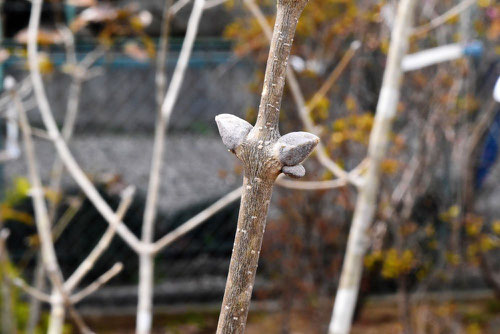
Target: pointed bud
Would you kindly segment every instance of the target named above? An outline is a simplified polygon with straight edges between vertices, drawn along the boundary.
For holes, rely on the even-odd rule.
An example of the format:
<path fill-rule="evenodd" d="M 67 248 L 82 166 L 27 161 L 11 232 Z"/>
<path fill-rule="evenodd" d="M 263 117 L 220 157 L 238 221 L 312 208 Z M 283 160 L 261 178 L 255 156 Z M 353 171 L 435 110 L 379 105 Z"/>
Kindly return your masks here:
<path fill-rule="evenodd" d="M 288 134 L 287 134 L 278 139 L 277 144 L 276 142 L 278 153 L 278 158 L 283 165 L 288 166 L 293 166 L 297 165 L 306 159 L 308 155 L 312 152 L 315 147 L 319 142 L 319 138 L 312 134 L 305 132 L 293 132 Z"/>
<path fill-rule="evenodd" d="M 305 172 L 305 168 L 301 165 L 298 165 L 294 166 L 285 166 L 282 168 L 282 172 L 286 175 L 293 178 L 300 178 L 304 176 L 306 171 Z"/>
<path fill-rule="evenodd" d="M 250 123 L 240 118 L 230 114 L 222 114 L 215 117 L 216 122 L 223 142 L 226 147 L 233 152 L 237 146 L 241 144 L 253 127 Z"/>

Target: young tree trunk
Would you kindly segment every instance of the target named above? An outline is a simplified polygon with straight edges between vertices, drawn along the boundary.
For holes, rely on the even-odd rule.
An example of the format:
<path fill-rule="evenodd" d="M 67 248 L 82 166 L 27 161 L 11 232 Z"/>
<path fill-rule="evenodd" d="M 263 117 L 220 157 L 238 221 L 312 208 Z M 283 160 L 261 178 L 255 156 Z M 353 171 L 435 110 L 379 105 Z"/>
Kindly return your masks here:
<path fill-rule="evenodd" d="M 0 333 L 11 334 L 18 332 L 15 325 L 16 321 L 14 317 L 12 301 L 12 287 L 7 277 L 8 268 L 9 264 L 8 257 L 6 254 L 6 240 L 9 234 L 8 230 L 2 229 L 0 232 L 0 281 L 1 303 L 0 314 L 1 312 L 0 323 Z"/>
<path fill-rule="evenodd" d="M 28 334 L 34 334 L 40 317 L 41 301 L 33 296 L 30 296 L 29 309 L 29 314 L 27 327 L 26 332 Z M 37 290 L 41 291 L 45 291 L 45 273 L 40 253 L 36 259 L 36 264 L 33 281 L 33 285 Z"/>
<path fill-rule="evenodd" d="M 155 129 L 155 137 L 146 205 L 144 214 L 141 240 L 145 244 L 152 245 L 154 237 L 154 231 L 157 209 L 157 205 L 160 183 L 160 173 L 164 156 L 164 151 L 165 135 L 173 109 L 177 100 L 191 53 L 205 5 L 205 0 L 195 0 L 192 12 L 188 23 L 188 27 L 185 38 L 176 68 L 173 75 L 172 80 L 162 106 L 159 112 Z M 150 333 L 152 325 L 152 314 L 154 274 L 154 261 L 155 253 L 147 252 L 139 252 L 139 276 L 138 299 L 136 326 L 136 334 L 146 334 Z M 161 67 L 158 69 L 161 83 L 159 89 L 163 90 L 164 80 L 164 69 Z M 162 36 L 162 40 L 166 40 L 167 36 Z M 162 49 L 167 48 L 163 44 Z"/>
<path fill-rule="evenodd" d="M 51 297 L 53 300 L 51 304 L 51 309 L 47 333 L 52 334 L 58 334 L 63 333 L 65 314 L 63 299 L 61 295 L 58 292 L 54 291 Z"/>
<path fill-rule="evenodd" d="M 380 183 L 380 165 L 385 155 L 388 146 L 389 138 L 399 99 L 399 92 L 402 78 L 401 61 L 406 53 L 408 41 L 409 29 L 411 25 L 415 0 L 402 0 L 399 5 L 396 21 L 392 32 L 390 48 L 378 103 L 374 125 L 371 133 L 368 151 L 369 163 L 365 178 L 360 187 L 352 224 L 349 236 L 347 250 L 344 261 L 338 290 L 336 296 L 329 329 L 329 334 L 345 334 L 349 333 L 360 284 L 363 266 L 363 259 L 369 239 L 368 229 L 376 211 L 377 194 Z"/>
<path fill-rule="evenodd" d="M 301 13 L 308 0 L 278 0 L 276 22 L 272 38 L 257 121 L 255 127 L 243 120 L 231 115 L 218 115 L 216 119 L 222 139 L 227 148 L 242 161 L 244 170 L 243 191 L 233 251 L 217 330 L 217 334 L 244 333 L 266 222 L 274 181 L 281 172 L 294 177 L 301 177 L 306 172 L 300 164 L 310 153 L 319 141 L 316 136 L 302 132 L 290 133 L 280 138 L 278 126 L 279 113 L 285 80 L 287 63 L 297 23 Z"/>

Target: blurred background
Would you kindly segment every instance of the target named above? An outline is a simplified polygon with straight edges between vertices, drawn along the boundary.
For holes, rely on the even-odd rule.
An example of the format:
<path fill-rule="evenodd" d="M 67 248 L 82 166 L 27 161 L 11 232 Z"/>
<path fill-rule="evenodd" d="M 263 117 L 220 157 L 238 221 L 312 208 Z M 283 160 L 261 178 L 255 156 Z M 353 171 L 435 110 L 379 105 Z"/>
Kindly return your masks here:
<path fill-rule="evenodd" d="M 496 333 L 500 327 L 500 165 L 499 160 L 500 106 L 491 96 L 500 73 L 500 6 L 493 1 L 429 0 L 418 2 L 408 53 L 456 43 L 464 50 L 460 58 L 406 72 L 387 158 L 383 162 L 379 201 L 354 320 L 353 333 Z M 79 107 L 69 147 L 79 163 L 113 209 L 118 206 L 121 191 L 129 185 L 137 186 L 137 193 L 124 221 L 134 233 L 140 235 L 149 176 L 158 103 L 155 76 L 165 5 L 182 7 L 168 21 L 168 52 L 165 59 L 168 85 L 182 45 L 192 5 L 190 1 L 155 0 L 131 1 L 44 1 L 39 38 L 40 66 L 52 111 L 61 127 L 73 100 Z M 169 125 L 161 179 L 156 238 L 161 237 L 242 184 L 241 165 L 222 145 L 214 120 L 215 114 L 233 113 L 253 123 L 256 118 L 269 43 L 246 1 L 211 1 L 203 13 L 193 51 Z M 290 62 L 307 103 L 315 99 L 309 113 L 330 158 L 348 171 L 364 160 L 379 94 L 397 1 L 353 0 L 310 0 L 299 22 Z M 324 189 L 296 190 L 275 186 L 249 318 L 247 333 L 326 333 L 329 322 L 357 193 L 353 186 Z M 155 260 L 154 323 L 158 333 L 214 333 L 223 294 L 239 209 L 237 200 L 215 214 L 199 227 L 163 250 Z M 7 75 L 15 78 L 36 137 L 36 154 L 49 205 L 54 208 L 53 231 L 58 258 L 65 277 L 70 274 L 94 247 L 108 225 L 70 177 L 64 173 L 59 192 L 49 189 L 56 154 L 52 143 L 42 136 L 44 127 L 33 95 L 26 57 L 26 31 L 32 4 L 25 0 L 2 0 L 1 5 L 0 83 Z M 4 89 L 0 98 L 1 123 L 0 222 L 12 232 L 7 243 L 13 270 L 34 283 L 39 247 L 22 147 L 8 115 L 12 103 Z M 137 298 L 138 257 L 118 236 L 82 283 L 88 285 L 119 260 L 125 265 L 121 273 L 78 305 L 78 310 L 97 333 L 127 333 L 133 331 Z M 281 113 L 281 133 L 304 130 L 291 91 L 286 86 Z M 31 299 L 16 289 L 12 295 L 18 331 L 24 334 L 28 321 Z M 313 155 L 306 163 L 306 180 L 327 181 L 334 177 Z M 270 26 L 274 23 L 275 1 L 255 0 Z M 92 60 L 75 91 L 75 62 Z M 468 4 L 440 21 L 435 19 L 463 2 Z M 44 333 L 46 313 L 37 327 Z"/>

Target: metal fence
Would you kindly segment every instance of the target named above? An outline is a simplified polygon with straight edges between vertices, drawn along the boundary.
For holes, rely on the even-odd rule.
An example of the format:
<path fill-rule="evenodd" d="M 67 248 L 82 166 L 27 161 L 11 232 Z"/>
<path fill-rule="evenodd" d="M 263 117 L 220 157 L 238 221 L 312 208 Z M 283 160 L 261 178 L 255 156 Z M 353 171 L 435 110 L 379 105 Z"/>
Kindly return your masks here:
<path fill-rule="evenodd" d="M 223 147 L 216 133 L 213 118 L 220 113 L 234 113 L 243 115 L 246 108 L 255 99 L 246 86 L 254 65 L 231 58 L 227 43 L 216 41 L 201 41 L 196 45 L 172 119 L 167 142 L 156 235 L 161 236 L 188 219 L 239 184 L 241 178 L 234 171 L 236 163 Z M 135 200 L 124 221 L 135 233 L 140 234 L 152 150 L 154 126 L 157 107 L 155 103 L 155 70 L 153 64 L 137 62 L 118 52 L 109 52 L 94 65 L 101 73 L 83 84 L 77 121 L 70 147 L 77 160 L 98 186 L 103 195 L 115 207 L 119 204 L 118 191 L 129 183 L 139 188 Z M 156 297 L 159 302 L 206 302 L 222 296 L 236 224 L 238 203 L 235 203 L 206 222 L 203 226 L 166 249 L 156 259 Z M 78 203 L 74 216 L 59 237 L 56 246 L 61 266 L 66 275 L 70 273 L 92 249 L 108 225 L 81 193 L 68 175 L 63 178 L 65 197 L 58 213 L 59 219 L 72 210 L 70 203 Z M 93 298 L 86 301 L 87 305 L 135 306 L 138 261 L 136 254 L 117 236 L 114 241 L 88 277 L 89 283 L 118 261 L 124 262 L 124 271 Z M 48 53 L 56 71 L 44 76 L 48 97 L 57 122 L 63 124 L 71 77 L 61 71 L 65 62 L 64 52 L 56 49 Z M 12 220 L 6 224 L 13 231 L 8 246 L 15 260 L 29 277 L 34 267 L 35 255 L 26 242 L 34 240 L 35 227 Z M 36 144 L 36 152 L 43 179 L 48 182 L 55 153 L 51 143 L 39 138 Z M 26 176 L 26 167 L 22 156 L 3 165 L 6 187 L 11 187 L 15 178 Z M 5 63 L 5 73 L 21 81 L 28 75 L 23 58 L 14 58 Z M 42 129 L 43 125 L 31 92 L 24 100 L 31 106 L 29 117 L 33 127 Z M 179 47 L 174 43 L 168 61 L 168 76 L 173 71 Z M 18 210 L 33 214 L 29 198 L 16 205 Z M 83 58 L 89 47 L 79 47 L 78 58 Z"/>

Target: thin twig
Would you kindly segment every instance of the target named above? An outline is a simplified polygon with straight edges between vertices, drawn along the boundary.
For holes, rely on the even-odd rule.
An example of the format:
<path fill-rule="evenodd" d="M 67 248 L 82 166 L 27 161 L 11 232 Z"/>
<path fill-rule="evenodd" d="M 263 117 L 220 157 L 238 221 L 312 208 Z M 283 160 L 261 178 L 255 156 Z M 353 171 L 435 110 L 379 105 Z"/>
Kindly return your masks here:
<path fill-rule="evenodd" d="M 338 188 L 346 186 L 348 183 L 346 179 L 340 179 L 320 181 L 297 181 L 286 179 L 283 174 L 276 180 L 276 184 L 282 187 L 291 189 L 302 190 L 326 190 Z"/>
<path fill-rule="evenodd" d="M 143 245 L 137 237 L 120 220 L 117 224 L 116 215 L 99 193 L 78 164 L 71 153 L 61 135 L 52 114 L 43 84 L 38 66 L 38 53 L 36 39 L 36 30 L 35 32 L 35 38 L 28 44 L 30 69 L 32 74 L 31 77 L 33 82 L 33 86 L 41 115 L 49 135 L 53 140 L 57 151 L 65 165 L 69 173 L 109 224 L 113 226 L 117 232 L 129 245 L 133 249 L 138 252 L 144 249 Z M 41 0 L 34 0 L 34 5 Z M 37 29 L 38 23 L 35 27 Z"/>
<path fill-rule="evenodd" d="M 158 194 L 160 183 L 160 173 L 162 165 L 166 131 L 169 123 L 170 117 L 178 97 L 197 32 L 202 13 L 205 0 L 197 0 L 188 23 L 188 27 L 176 68 L 175 68 L 171 83 L 166 94 L 157 122 L 155 130 L 155 135 L 153 152 L 146 204 L 143 222 L 142 239 L 144 243 L 152 243 L 154 222 L 157 208 Z"/>
<path fill-rule="evenodd" d="M 171 15 L 175 15 L 191 1 L 192 0 L 178 0 L 176 3 L 171 6 L 169 10 L 171 14 Z"/>
<path fill-rule="evenodd" d="M 115 229 L 110 225 L 95 247 L 86 258 L 66 281 L 64 285 L 66 291 L 72 291 L 79 283 L 83 278 L 93 267 L 99 258 L 109 246 L 115 234 Z M 135 190 L 133 187 L 128 187 L 123 192 L 121 201 L 116 212 L 117 219 L 122 220 L 131 204 Z"/>
<path fill-rule="evenodd" d="M 156 242 L 155 243 L 153 249 L 154 253 L 160 252 L 161 250 L 200 225 L 215 214 L 228 205 L 241 197 L 242 187 L 240 187 L 227 194 L 223 197 L 175 229 L 167 234 Z"/>
<path fill-rule="evenodd" d="M 16 322 L 14 316 L 12 301 L 12 294 L 11 285 L 9 281 L 8 275 L 9 271 L 9 257 L 5 243 L 10 233 L 9 229 L 0 229 L 0 279 L 1 287 L 0 285 L 1 293 L 1 325 L 0 330 L 8 334 L 12 334 L 16 333 L 14 323 Z"/>
<path fill-rule="evenodd" d="M 411 34 L 417 36 L 421 36 L 426 34 L 430 31 L 436 28 L 445 23 L 452 18 L 457 16 L 462 12 L 466 10 L 477 2 L 477 0 L 464 0 L 447 11 L 441 15 L 433 19 L 428 23 L 412 29 Z"/>
<path fill-rule="evenodd" d="M 297 178 L 305 175 L 305 170 L 300 163 L 308 156 L 318 143 L 319 138 L 313 134 L 302 132 L 294 132 L 280 137 L 279 130 L 279 116 L 285 81 L 287 66 L 298 20 L 308 0 L 278 0 L 276 21 L 271 40 L 257 120 L 254 126 L 236 116 L 225 114 L 215 117 L 224 145 L 242 161 L 244 173 L 243 191 L 235 238 L 217 330 L 217 334 L 244 333 L 252 294 L 273 186 L 280 172 Z"/>
<path fill-rule="evenodd" d="M 160 179 L 160 174 L 164 157 L 164 153 L 165 139 L 172 112 L 177 101 L 191 54 L 201 18 L 204 8 L 205 0 L 195 0 L 193 8 L 189 19 L 186 33 L 179 57 L 172 78 L 156 121 L 153 151 L 147 195 L 143 219 L 141 242 L 148 246 L 153 244 L 154 234 L 154 228 L 157 212 L 157 204 L 159 195 Z M 145 250 L 139 250 L 139 272 L 138 301 L 136 327 L 137 334 L 146 334 L 150 333 L 152 324 L 152 314 L 154 255 Z M 164 76 L 160 73 L 160 78 Z M 159 82 L 164 84 L 164 80 Z M 158 94 L 163 93 L 159 90 Z"/>
<path fill-rule="evenodd" d="M 310 110 L 314 109 L 322 99 L 326 96 L 328 92 L 333 86 L 340 76 L 344 71 L 350 62 L 361 45 L 359 41 L 354 41 L 344 55 L 317 92 L 313 96 L 311 100 L 307 104 L 307 108 Z"/>
<path fill-rule="evenodd" d="M 156 74 L 155 78 L 156 84 L 156 101 L 158 110 L 161 110 L 161 106 L 165 96 L 165 90 L 167 78 L 166 67 L 168 48 L 170 26 L 171 20 L 173 16 L 171 12 L 172 4 L 172 0 L 167 0 L 163 10 L 161 32 L 156 61 Z"/>
<path fill-rule="evenodd" d="M 37 33 L 39 22 L 39 18 L 36 17 L 37 12 L 32 10 L 33 23 L 28 32 L 29 39 L 28 46 L 28 56 L 33 87 L 38 104 L 39 110 L 50 137 L 53 138 L 55 147 L 60 157 L 64 163 L 69 173 L 109 224 L 113 226 L 117 232 L 135 251 L 140 252 L 145 248 L 142 243 L 128 228 L 123 222 L 117 222 L 116 215 L 99 193 L 78 164 L 63 139 L 53 116 L 47 97 L 41 76 L 38 64 Z M 33 9 L 41 5 L 41 0 L 33 0 Z"/>
<path fill-rule="evenodd" d="M 222 4 L 228 1 L 229 0 L 206 0 L 206 2 L 204 8 L 206 10 L 213 8 Z"/>
<path fill-rule="evenodd" d="M 63 286 L 63 279 L 56 255 L 53 242 L 47 208 L 45 202 L 43 188 L 38 171 L 33 143 L 29 123 L 24 108 L 14 90 L 12 96 L 18 110 L 20 123 L 22 129 L 27 162 L 31 187 L 30 191 L 35 211 L 35 217 L 39 238 L 40 236 L 42 258 L 47 274 L 55 289 L 67 305 L 70 313 L 76 323 L 82 332 L 86 333 L 90 333 L 90 331 L 79 315 L 69 304 L 69 298 Z M 41 10 L 41 3 L 35 4 L 34 2 L 30 20 L 30 39 L 36 41 L 39 17 Z M 64 320 L 64 312 L 59 308 L 57 314 L 57 318 L 52 317 L 49 326 L 49 333 L 60 334 Z M 53 312 L 56 308 L 56 302 L 52 300 Z"/>
<path fill-rule="evenodd" d="M 70 299 L 73 304 L 75 304 L 79 302 L 88 296 L 96 291 L 102 286 L 106 284 L 107 282 L 120 273 L 123 268 L 123 263 L 118 262 L 111 268 L 90 285 L 76 293 L 71 296 Z"/>
<path fill-rule="evenodd" d="M 43 292 L 33 287 L 28 284 L 22 279 L 18 277 L 14 278 L 11 278 L 11 283 L 20 288 L 29 295 L 38 300 L 49 303 L 49 304 L 52 303 L 52 297 Z"/>

